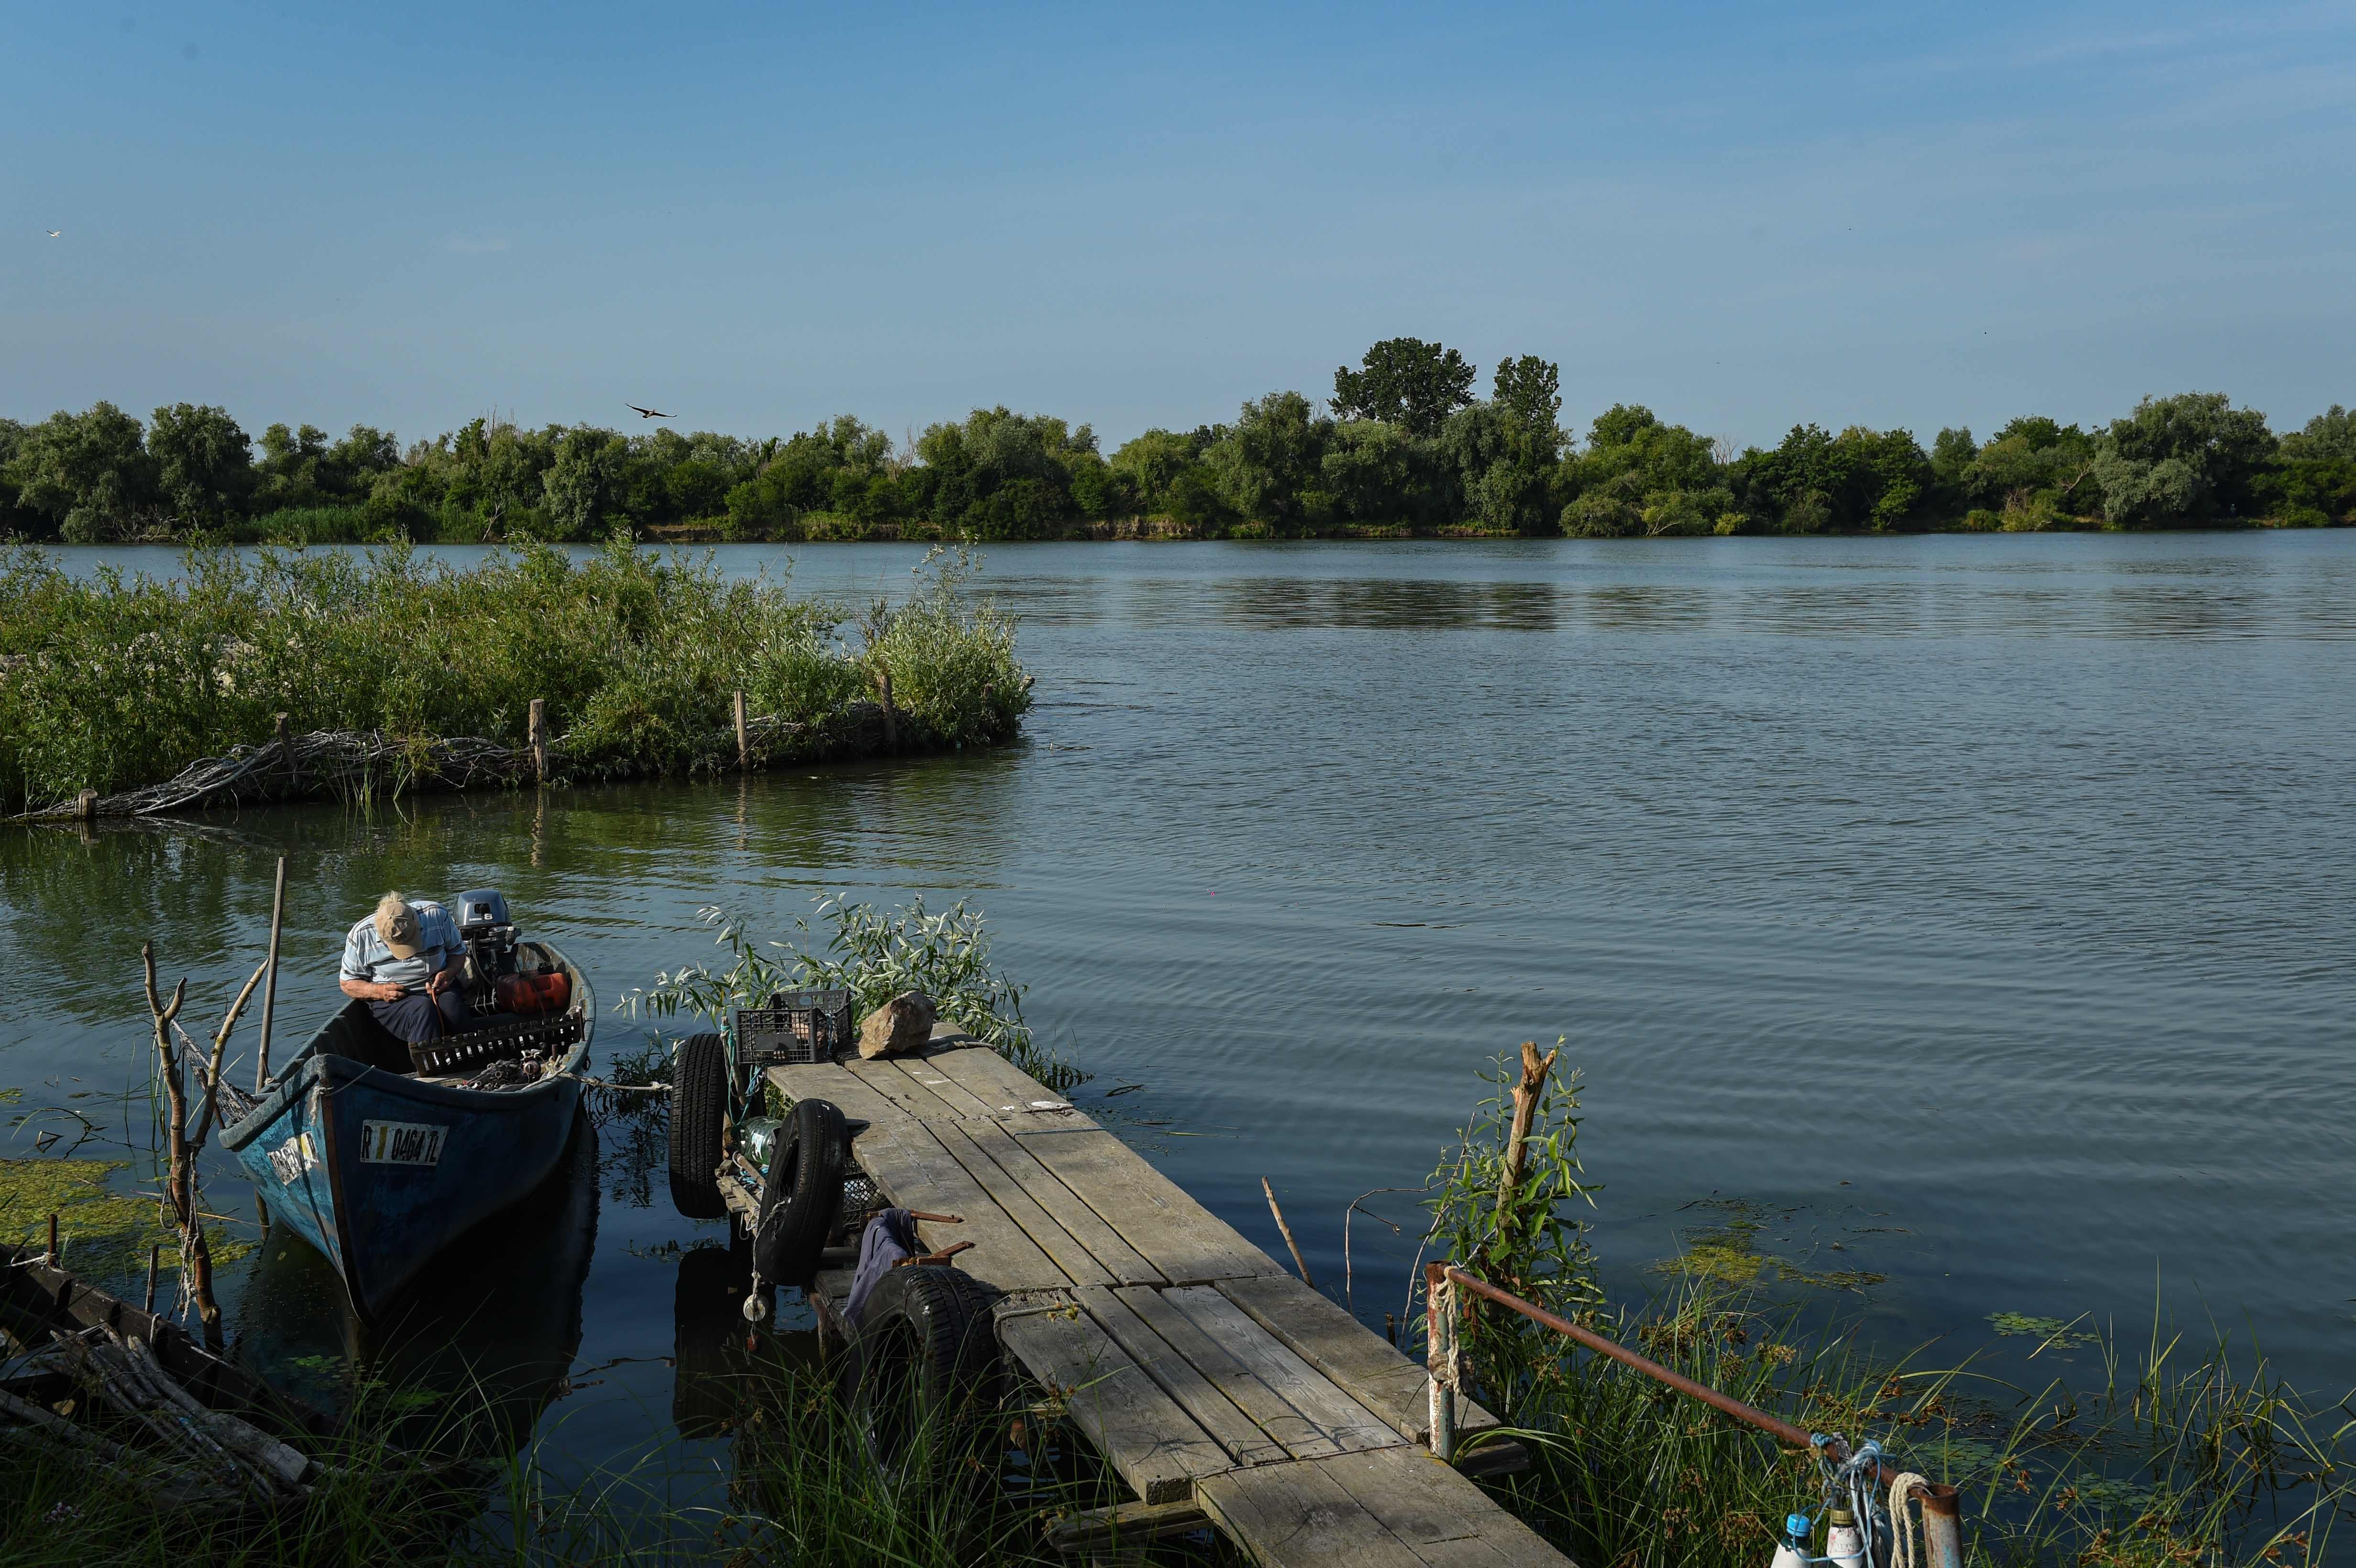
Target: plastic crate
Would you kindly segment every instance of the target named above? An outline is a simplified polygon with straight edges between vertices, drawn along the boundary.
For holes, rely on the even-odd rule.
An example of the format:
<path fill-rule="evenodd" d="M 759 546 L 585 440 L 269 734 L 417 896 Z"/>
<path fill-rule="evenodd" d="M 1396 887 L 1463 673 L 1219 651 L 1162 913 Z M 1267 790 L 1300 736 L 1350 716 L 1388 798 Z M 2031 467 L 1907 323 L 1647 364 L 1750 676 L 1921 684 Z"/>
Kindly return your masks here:
<path fill-rule="evenodd" d="M 809 1064 L 833 1061 L 852 1046 L 852 998 L 850 990 L 775 992 L 765 1009 L 740 1009 L 735 1013 L 737 1053 L 741 1063 L 756 1066 Z"/>

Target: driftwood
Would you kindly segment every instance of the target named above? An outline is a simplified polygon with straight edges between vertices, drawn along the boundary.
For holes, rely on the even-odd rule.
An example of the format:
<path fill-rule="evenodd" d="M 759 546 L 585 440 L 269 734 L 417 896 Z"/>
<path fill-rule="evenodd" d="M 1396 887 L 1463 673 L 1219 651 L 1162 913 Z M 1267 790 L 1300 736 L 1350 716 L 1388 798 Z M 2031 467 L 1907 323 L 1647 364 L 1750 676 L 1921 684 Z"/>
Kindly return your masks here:
<path fill-rule="evenodd" d="M 402 738 L 379 731 L 324 731 L 292 736 L 281 724 L 271 741 L 232 747 L 220 757 L 198 759 L 170 780 L 102 797 L 92 791 L 5 820 L 17 822 L 64 822 L 149 817 L 225 805 L 313 798 L 358 799 L 375 794 L 519 785 L 569 778 L 567 737 L 548 735 L 544 723 L 519 748 L 479 737 Z M 771 716 L 751 717 L 713 733 L 708 751 L 715 761 L 734 752 L 744 769 L 937 748 L 907 711 L 893 709 L 887 679 L 882 702 L 856 702 L 819 723 L 798 723 Z M 599 763 L 593 771 L 599 777 L 626 777 L 633 770 Z"/>

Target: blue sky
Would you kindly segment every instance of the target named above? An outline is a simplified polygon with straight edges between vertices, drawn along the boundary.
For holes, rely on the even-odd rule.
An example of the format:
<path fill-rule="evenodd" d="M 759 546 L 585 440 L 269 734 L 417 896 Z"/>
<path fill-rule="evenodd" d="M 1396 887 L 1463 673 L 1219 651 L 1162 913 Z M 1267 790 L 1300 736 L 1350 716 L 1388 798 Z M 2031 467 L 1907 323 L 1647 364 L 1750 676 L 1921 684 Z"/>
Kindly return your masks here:
<path fill-rule="evenodd" d="M 2286 427 L 2356 393 L 2356 8 L 2015 4 L 1974 6 L 1084 7 L 700 5 L 14 6 L 0 27 L 0 413 L 25 420 L 107 397 L 138 412 L 177 400 L 222 402 L 252 431 L 276 419 L 430 433 L 496 408 L 530 423 L 623 421 L 625 398 L 677 411 L 680 427 L 778 434 L 848 411 L 896 432 L 992 402 L 1094 422 L 1108 448 L 1150 424 L 1191 427 L 1279 387 L 1328 394 L 1333 368 L 1391 335 L 1442 339 L 1481 365 L 1531 351 L 1562 365 L 1567 423 L 1630 400 L 1710 433 L 1771 443 L 1794 421 L 1987 431 L 2021 411 L 2100 421 L 2149 392 L 2222 389 Z"/>

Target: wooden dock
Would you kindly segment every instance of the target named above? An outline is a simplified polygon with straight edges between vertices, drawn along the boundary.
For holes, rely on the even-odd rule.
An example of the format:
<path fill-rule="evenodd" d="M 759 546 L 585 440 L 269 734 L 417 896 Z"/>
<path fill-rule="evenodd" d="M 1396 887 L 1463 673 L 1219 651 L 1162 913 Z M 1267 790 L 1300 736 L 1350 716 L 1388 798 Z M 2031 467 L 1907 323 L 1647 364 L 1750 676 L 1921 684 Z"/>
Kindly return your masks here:
<path fill-rule="evenodd" d="M 1067 1413 L 1140 1499 L 1113 1521 L 1141 1535 L 1204 1518 L 1269 1568 L 1348 1564 L 1376 1568 L 1515 1568 L 1569 1562 L 1430 1451 L 1425 1371 L 1296 1278 L 1087 1115 L 969 1037 L 941 1030 L 923 1056 L 770 1069 L 770 1079 L 788 1100 L 821 1097 L 868 1125 L 855 1136 L 853 1157 L 894 1205 L 963 1216 L 962 1224 L 919 1226 L 927 1245 L 974 1243 L 953 1264 L 997 1289 L 996 1331 L 1006 1358 Z M 827 1316 L 849 1291 L 848 1271 L 822 1274 L 813 1297 Z M 1469 1435 L 1497 1424 L 1478 1407 L 1460 1406 L 1460 1433 Z"/>

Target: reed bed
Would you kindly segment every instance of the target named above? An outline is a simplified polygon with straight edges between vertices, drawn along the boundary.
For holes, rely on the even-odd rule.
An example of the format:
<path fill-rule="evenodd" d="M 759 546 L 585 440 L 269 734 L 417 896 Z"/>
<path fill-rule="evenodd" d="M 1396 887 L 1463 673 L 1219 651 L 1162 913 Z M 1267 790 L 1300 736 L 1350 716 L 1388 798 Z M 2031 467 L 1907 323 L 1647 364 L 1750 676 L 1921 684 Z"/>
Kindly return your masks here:
<path fill-rule="evenodd" d="M 711 559 L 644 552 L 619 537 L 588 560 L 530 544 L 457 568 L 399 545 L 356 552 L 191 550 L 166 581 L 106 568 L 80 578 L 29 546 L 0 549 L 0 813 L 44 810 L 91 789 L 102 796 L 165 783 L 200 761 L 272 744 L 283 717 L 288 733 L 373 737 L 367 767 L 319 780 L 348 793 L 396 793 L 439 776 L 435 748 L 463 738 L 513 756 L 527 745 L 530 705 L 541 699 L 561 776 L 579 779 L 665 774 L 737 765 L 733 696 L 742 690 L 758 731 L 792 731 L 798 754 L 831 729 L 872 723 L 871 708 L 888 709 L 890 750 L 955 748 L 1011 739 L 1031 701 L 1010 618 L 966 592 L 973 564 L 961 555 L 928 558 L 905 603 L 870 606 L 847 641 L 840 613 L 769 580 L 727 581 Z"/>

